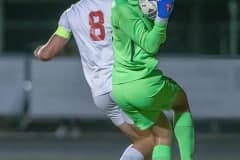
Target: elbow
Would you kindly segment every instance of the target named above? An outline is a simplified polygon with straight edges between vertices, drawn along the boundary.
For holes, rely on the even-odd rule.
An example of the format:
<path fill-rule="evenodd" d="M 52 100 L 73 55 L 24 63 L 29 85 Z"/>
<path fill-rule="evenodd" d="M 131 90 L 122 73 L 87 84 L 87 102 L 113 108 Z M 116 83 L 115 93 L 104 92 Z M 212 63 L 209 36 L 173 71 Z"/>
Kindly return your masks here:
<path fill-rule="evenodd" d="M 164 44 L 166 40 L 166 37 L 162 38 L 164 39 L 160 39 L 162 40 L 158 43 L 151 43 L 155 45 L 151 45 L 151 47 L 146 48 L 146 50 L 150 55 L 154 55 L 158 53 L 162 44 Z"/>
<path fill-rule="evenodd" d="M 42 53 L 44 54 L 40 54 L 39 59 L 43 61 L 49 61 L 51 58 L 52 57 L 48 55 L 50 54 L 46 54 Z"/>
<path fill-rule="evenodd" d="M 154 55 L 159 51 L 160 47 L 160 46 L 156 47 L 152 47 L 145 50 L 151 55 Z"/>

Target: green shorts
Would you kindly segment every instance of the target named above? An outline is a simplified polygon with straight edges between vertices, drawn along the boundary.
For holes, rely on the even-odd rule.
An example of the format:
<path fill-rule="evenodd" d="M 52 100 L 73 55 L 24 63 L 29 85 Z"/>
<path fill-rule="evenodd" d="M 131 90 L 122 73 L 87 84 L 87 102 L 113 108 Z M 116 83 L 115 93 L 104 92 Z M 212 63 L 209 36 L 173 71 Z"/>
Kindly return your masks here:
<path fill-rule="evenodd" d="M 174 100 L 180 89 L 177 83 L 167 77 L 162 75 L 159 71 L 154 71 L 152 74 L 144 78 L 130 82 L 121 84 L 113 85 L 113 97 L 118 106 L 133 120 L 135 124 L 139 129 L 144 130 L 151 127 L 158 120 L 160 112 L 164 110 L 171 109 L 173 100 Z"/>

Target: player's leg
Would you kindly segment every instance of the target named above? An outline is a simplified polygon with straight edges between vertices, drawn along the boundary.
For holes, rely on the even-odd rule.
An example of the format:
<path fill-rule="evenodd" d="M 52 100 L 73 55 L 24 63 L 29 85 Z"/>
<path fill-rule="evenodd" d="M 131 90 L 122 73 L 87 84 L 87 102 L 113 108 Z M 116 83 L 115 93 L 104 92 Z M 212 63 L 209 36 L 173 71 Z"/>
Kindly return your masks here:
<path fill-rule="evenodd" d="M 154 142 L 154 138 L 151 132 L 144 132 L 138 129 L 133 125 L 132 126 L 132 121 L 121 111 L 123 116 L 121 116 L 126 118 L 124 123 L 123 123 L 118 126 L 117 127 L 130 138 L 133 144 L 126 148 L 124 152 L 121 156 L 120 160 L 143 160 L 143 159 L 147 160 L 151 160 L 152 155 L 152 151 L 155 143 Z M 131 121 L 131 123 L 128 122 Z"/>
<path fill-rule="evenodd" d="M 120 160 L 151 160 L 152 155 L 152 151 L 154 144 L 154 139 L 151 132 L 145 132 L 144 134 L 145 136 L 140 138 L 140 139 L 135 140 L 130 146 L 126 148 L 124 152 L 121 156 Z M 140 152 L 142 154 L 136 154 Z M 143 135 L 142 132 L 141 135 Z"/>
<path fill-rule="evenodd" d="M 152 131 L 155 137 L 155 144 L 156 142 L 154 149 L 153 148 L 152 159 L 155 160 L 163 159 L 166 160 L 171 160 L 171 145 L 172 135 L 171 128 L 169 128 L 169 122 L 167 118 L 162 114 L 161 114 L 159 119 L 157 123 L 157 124 L 152 127 Z"/>
<path fill-rule="evenodd" d="M 176 138 L 178 142 L 181 158 L 181 160 L 192 160 L 192 156 L 194 151 L 194 137 L 194 129 L 192 117 L 189 107 L 187 97 L 185 93 L 177 83 L 171 79 L 167 77 L 163 77 L 164 85 L 157 95 L 156 96 L 159 104 L 165 102 L 167 109 L 172 108 L 174 111 L 174 131 Z"/>
<path fill-rule="evenodd" d="M 142 139 L 138 140 L 133 144 L 133 148 L 143 152 L 142 153 L 144 154 L 144 150 L 146 150 L 146 145 L 149 145 L 149 141 L 152 140 L 154 146 L 154 150 L 152 150 L 153 147 L 151 146 L 151 152 L 154 156 L 145 156 L 145 160 L 146 159 L 152 160 L 150 159 L 157 160 L 162 159 L 167 160 L 171 160 L 171 144 L 172 134 L 170 124 L 166 116 L 162 113 L 158 116 L 160 117 L 156 123 L 156 125 L 149 121 L 149 120 L 145 115 L 135 110 L 134 112 L 130 113 L 129 114 L 132 119 L 136 122 L 137 122 L 136 125 L 141 129 L 137 129 L 137 133 L 143 137 Z M 123 155 L 120 160 L 135 160 L 134 158 L 127 156 Z M 144 123 L 144 129 L 140 127 L 142 127 L 141 123 Z M 150 137 L 151 137 L 148 141 L 144 141 Z M 140 121 L 137 120 L 141 119 L 140 120 Z M 144 130 L 139 130 L 142 129 Z"/>
<path fill-rule="evenodd" d="M 186 94 L 185 93 L 181 88 L 173 103 L 174 117 L 174 131 L 176 138 L 178 142 L 181 158 L 181 160 L 192 160 L 192 158 L 194 150 L 195 141 L 194 128 L 192 116 L 190 110 L 189 105 Z"/>
<path fill-rule="evenodd" d="M 151 96 L 144 96 L 150 100 L 148 101 L 153 103 L 149 103 L 151 107 L 148 107 L 144 109 L 146 113 L 143 114 L 150 119 L 154 122 L 155 122 L 151 129 L 155 137 L 155 142 L 156 144 L 153 151 L 152 155 L 154 160 L 164 159 L 165 160 L 171 160 L 171 149 L 172 131 L 172 127 L 171 129 L 168 119 L 163 115 L 165 114 L 156 115 L 154 111 L 158 111 L 159 112 L 161 111 L 170 109 L 172 105 L 172 103 L 179 91 L 179 86 L 168 78 L 163 76 L 156 78 L 159 77 L 153 74 L 153 76 L 148 78 L 147 83 L 145 84 L 149 84 L 151 85 L 147 88 L 143 90 L 146 90 L 143 92 L 149 92 L 148 95 L 153 95 Z M 156 122 L 156 117 L 158 117 L 157 121 Z M 158 92 L 153 92 L 156 91 Z"/>
<path fill-rule="evenodd" d="M 172 132 L 170 127 L 170 123 L 169 121 L 164 114 L 161 113 L 159 118 L 156 124 L 152 126 L 152 128 L 151 129 L 155 138 L 155 146 L 153 150 L 152 157 L 153 160 L 162 160 L 160 159 L 167 160 L 171 160 L 171 148 Z"/>
<path fill-rule="evenodd" d="M 145 132 L 150 132 L 154 137 L 155 145 L 152 158 L 155 160 L 163 159 L 166 160 L 171 160 L 171 140 L 172 136 L 170 124 L 168 120 L 163 113 L 160 112 L 164 109 L 165 104 L 169 104 L 167 103 L 174 98 L 168 98 L 168 96 L 162 93 L 168 92 L 168 88 L 164 86 L 165 82 L 159 85 L 159 79 L 162 77 L 154 73 L 153 77 L 146 78 L 131 82 L 123 84 L 117 85 L 113 85 L 114 93 L 114 98 L 119 105 L 128 116 L 133 120 L 135 125 L 141 130 Z M 127 90 L 127 92 L 122 92 L 122 90 Z M 158 96 L 156 100 L 156 94 L 161 96 Z"/>
<path fill-rule="evenodd" d="M 152 149 L 154 144 L 153 142 L 153 138 L 151 135 L 147 135 L 141 132 L 140 132 L 132 125 L 133 123 L 121 110 L 118 106 L 117 107 L 114 101 L 113 101 L 110 93 L 107 94 L 98 96 L 93 98 L 96 105 L 107 117 L 111 119 L 115 126 L 119 127 L 121 131 L 127 135 L 132 140 L 133 144 L 126 148 L 124 152 L 121 157 L 121 160 L 140 160 L 147 159 L 147 157 L 151 157 Z"/>

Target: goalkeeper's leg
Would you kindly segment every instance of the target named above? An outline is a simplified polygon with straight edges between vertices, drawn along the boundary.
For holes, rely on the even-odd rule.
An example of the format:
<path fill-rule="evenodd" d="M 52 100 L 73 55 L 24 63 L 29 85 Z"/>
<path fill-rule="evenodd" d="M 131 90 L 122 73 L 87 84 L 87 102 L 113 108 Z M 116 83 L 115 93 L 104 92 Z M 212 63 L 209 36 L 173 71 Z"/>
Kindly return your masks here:
<path fill-rule="evenodd" d="M 118 107 L 112 99 L 111 92 L 106 94 L 95 97 L 93 97 L 95 103 L 98 108 L 110 119 L 114 124 L 116 126 L 125 134 L 131 139 L 132 143 L 129 147 L 126 148 L 121 157 L 120 160 L 142 160 L 147 159 L 151 160 L 152 150 L 154 145 L 154 141 L 152 135 L 153 134 L 148 134 L 151 132 L 143 132 L 134 127 L 133 124 L 132 120 L 128 118 L 124 112 Z"/>
<path fill-rule="evenodd" d="M 194 149 L 195 141 L 194 128 L 192 116 L 190 111 L 188 102 L 187 97 L 184 91 L 183 92 L 182 88 L 177 96 L 175 101 L 173 105 L 173 109 L 175 114 L 174 117 L 174 131 L 176 138 L 178 142 L 180 152 L 181 160 L 192 160 L 193 158 Z"/>

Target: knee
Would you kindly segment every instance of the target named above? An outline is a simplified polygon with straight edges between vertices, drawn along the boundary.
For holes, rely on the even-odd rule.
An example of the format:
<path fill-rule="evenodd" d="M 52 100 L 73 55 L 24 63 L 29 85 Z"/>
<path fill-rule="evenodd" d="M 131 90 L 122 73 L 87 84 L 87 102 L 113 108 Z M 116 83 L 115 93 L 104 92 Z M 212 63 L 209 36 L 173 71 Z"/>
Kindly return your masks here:
<path fill-rule="evenodd" d="M 159 121 L 158 119 L 157 125 L 153 126 L 152 129 L 154 136 L 156 145 L 157 144 L 162 144 L 167 145 L 171 144 L 172 136 L 172 129 L 169 121 L 166 116 L 162 113 L 160 115 Z"/>
<path fill-rule="evenodd" d="M 183 89 L 182 88 L 179 92 L 179 94 L 177 95 L 175 100 L 173 104 L 173 108 L 174 112 L 184 112 L 188 111 L 188 112 L 190 111 L 189 104 L 188 100 L 187 95 Z"/>
<path fill-rule="evenodd" d="M 154 134 L 154 138 L 155 144 L 170 145 L 172 140 L 172 130 L 169 128 L 157 128 L 157 129 L 155 128 Z"/>
<path fill-rule="evenodd" d="M 134 138 L 133 136 L 134 140 L 135 141 L 148 140 L 152 141 L 150 140 L 153 140 L 153 135 L 151 131 L 147 129 L 148 130 L 141 131 L 143 130 L 140 130 L 134 126 L 132 125 L 131 125 L 135 133 Z"/>
<path fill-rule="evenodd" d="M 144 155 L 145 159 L 151 159 L 152 152 L 155 145 L 155 140 L 153 134 L 149 134 L 151 135 L 148 135 L 144 137 L 142 137 L 136 140 L 136 142 L 135 140 L 133 144 L 134 148 L 136 148 L 138 150 Z"/>

